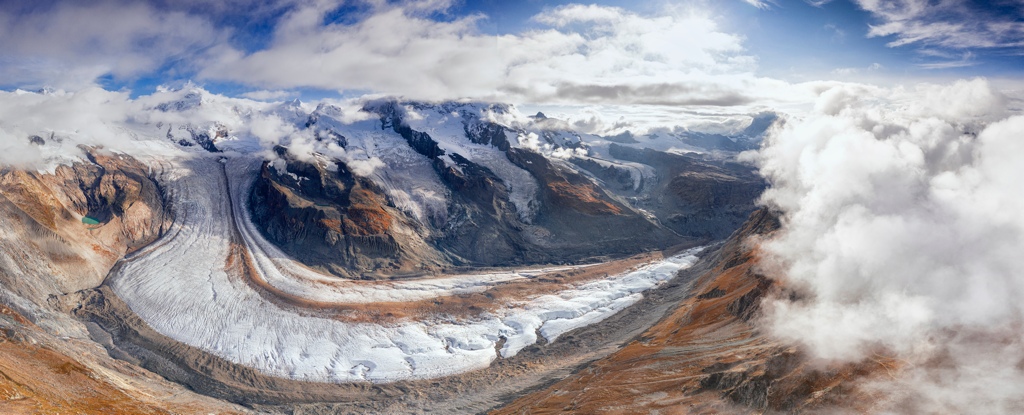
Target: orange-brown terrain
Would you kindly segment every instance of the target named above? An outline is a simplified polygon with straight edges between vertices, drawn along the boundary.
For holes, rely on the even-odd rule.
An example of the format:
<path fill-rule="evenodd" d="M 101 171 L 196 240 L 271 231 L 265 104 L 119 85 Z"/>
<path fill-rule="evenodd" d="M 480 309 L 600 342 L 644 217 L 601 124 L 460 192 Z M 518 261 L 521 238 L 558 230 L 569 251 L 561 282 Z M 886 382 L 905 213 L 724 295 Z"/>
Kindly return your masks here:
<path fill-rule="evenodd" d="M 762 298 L 779 289 L 775 282 L 758 273 L 756 242 L 779 226 L 776 218 L 766 210 L 759 210 L 721 249 L 715 266 L 694 282 L 690 295 L 663 319 L 620 350 L 543 389 L 531 393 L 492 413 L 496 414 L 599 413 L 614 414 L 659 413 L 663 414 L 720 413 L 812 412 L 838 407 L 859 412 L 868 410 L 873 402 L 853 384 L 853 380 L 886 375 L 897 366 L 894 360 L 881 358 L 863 364 L 829 365 L 812 363 L 799 349 L 772 339 L 755 326 Z"/>
<path fill-rule="evenodd" d="M 141 414 L 244 413 L 210 399 L 189 397 L 154 375 L 132 367 L 124 362 L 95 360 L 95 357 L 79 355 L 73 356 L 40 343 L 43 337 L 39 328 L 11 309 L 0 305 L 0 381 L 0 414 Z"/>
<path fill-rule="evenodd" d="M 0 394 L 0 414 L 86 414 L 243 413 L 244 409 L 197 394 L 129 363 L 111 358 L 104 349 L 90 339 L 91 331 L 62 312 L 65 295 L 98 286 L 118 259 L 158 238 L 172 219 L 164 209 L 161 190 L 149 176 L 147 167 L 133 158 L 89 150 L 89 161 L 57 167 L 53 173 L 7 170 L 0 172 L 0 223 L 4 224 L 0 241 Z M 82 223 L 83 215 L 95 219 L 99 224 Z"/>
<path fill-rule="evenodd" d="M 98 150 L 89 150 L 90 161 L 58 166 L 52 174 L 14 170 L 0 171 L 0 215 L 9 226 L 6 231 L 19 237 L 6 239 L 2 245 L 8 255 L 19 255 L 9 266 L 0 268 L 0 281 L 23 297 L 34 300 L 44 300 L 50 295 L 67 293 L 99 285 L 112 265 L 126 254 L 157 239 L 171 222 L 171 216 L 164 209 L 161 190 L 148 176 L 148 168 L 133 158 L 104 153 Z M 41 272 L 45 275 L 29 284 L 12 280 L 20 274 L 29 275 Z M 83 216 L 100 222 L 95 225 L 83 224 Z"/>
<path fill-rule="evenodd" d="M 681 277 L 665 292 L 597 325 L 563 335 L 554 343 L 541 342 L 487 369 L 438 380 L 412 381 L 383 386 L 363 384 L 320 384 L 275 378 L 212 356 L 152 331 L 102 281 L 118 260 L 159 238 L 172 222 L 171 213 L 164 210 L 164 194 L 146 166 L 131 158 L 92 151 L 89 161 L 57 169 L 55 174 L 7 171 L 0 178 L 0 212 L 14 225 L 5 230 L 14 237 L 1 240 L 9 263 L 21 263 L 24 267 L 0 267 L 4 287 L 35 304 L 16 304 L 0 310 L 3 342 L 0 346 L 0 388 L 6 401 L 0 405 L 0 412 L 21 413 L 163 413 L 229 413 L 246 411 L 227 402 L 239 402 L 261 411 L 289 411 L 394 413 L 451 408 L 466 404 L 465 412 L 484 412 L 565 374 L 611 373 L 601 368 L 624 356 L 641 362 L 643 350 L 635 342 L 608 360 L 593 361 L 612 352 L 664 314 L 666 297 L 678 300 L 689 277 Z M 278 306 L 354 322 L 384 323 L 423 318 L 474 318 L 503 305 L 616 275 L 663 258 L 661 251 L 498 283 L 480 292 L 395 303 L 324 304 L 280 291 L 261 279 L 237 235 L 226 266 Z M 319 215 L 321 225 L 347 237 L 387 239 L 404 225 L 372 185 L 343 177 L 301 194 L 277 181 L 266 181 L 280 198 L 281 206 L 301 215 Z M 608 214 L 600 206 L 622 209 L 592 184 L 581 187 L 564 180 L 553 182 L 566 188 L 553 198 L 574 200 L 573 215 Z M 729 291 L 719 299 L 714 288 L 705 306 L 715 310 L 718 302 L 747 297 L 748 305 L 772 286 L 766 279 L 745 279 L 736 271 L 716 289 Z M 743 341 L 741 325 L 688 323 L 685 329 L 715 337 Z M 664 321 L 648 331 L 645 347 L 687 347 L 680 336 L 660 333 L 672 326 Z M 365 239 L 352 239 L 351 251 L 381 257 L 369 251 L 387 246 Z M 778 350 L 765 346 L 760 365 L 772 365 Z M 168 379 L 219 399 L 203 397 Z M 666 380 L 681 371 L 659 372 Z M 45 322 L 43 329 L 33 323 L 40 315 Z M 670 319 L 685 314 L 681 306 Z M 516 401 L 508 410 L 515 410 L 523 401 Z M 411 398 L 408 391 L 422 391 Z M 99 223 L 84 222 L 85 216 Z"/>
<path fill-rule="evenodd" d="M 429 269 L 436 269 L 442 261 L 437 253 L 425 248 L 426 244 L 394 207 L 389 205 L 381 190 L 367 179 L 352 175 L 343 165 L 338 171 L 331 171 L 321 164 L 292 161 L 289 165 L 303 180 L 297 181 L 267 164 L 261 169 L 251 203 L 254 221 L 263 225 L 264 236 L 286 250 L 290 254 L 319 269 L 345 278 L 356 278 L 366 274 L 419 273 Z"/>
<path fill-rule="evenodd" d="M 501 366 L 494 379 L 520 372 L 534 377 L 522 386 L 547 382 L 540 374 L 576 368 L 573 374 L 525 396 L 504 388 L 504 399 L 515 399 L 494 413 L 625 413 L 648 412 L 673 413 L 810 411 L 840 404 L 848 408 L 870 409 L 851 380 L 881 375 L 897 366 L 885 358 L 858 365 L 832 366 L 812 364 L 798 348 L 780 343 L 759 332 L 755 324 L 762 298 L 780 290 L 778 284 L 758 273 L 756 242 L 778 227 L 776 217 L 762 209 L 716 253 L 704 259 L 715 264 L 688 287 L 689 294 L 654 325 L 616 352 L 588 364 L 585 357 L 540 348 Z M 8 287 L 67 311 L 80 309 L 76 302 L 90 302 L 97 294 L 64 295 L 96 286 L 117 259 L 158 237 L 171 219 L 163 210 L 160 191 L 136 160 L 93 154 L 93 163 L 58 168 L 54 175 L 9 171 L 2 176 L 4 214 L 25 226 L 26 241 L 36 249 L 11 248 L 9 254 L 21 252 L 26 262 L 53 263 L 54 274 L 31 286 L 19 285 L 14 275 L 3 275 Z M 0 346 L 0 410 L 11 413 L 183 413 L 239 411 L 226 403 L 188 393 L 131 363 L 112 359 L 93 343 L 84 340 L 59 343 L 13 308 L 0 308 L 3 325 Z M 279 291 L 258 277 L 246 252 L 237 242 L 227 267 L 240 267 L 247 281 L 278 305 L 352 321 L 380 322 L 431 316 L 472 317 L 509 301 L 550 292 L 627 270 L 660 257 L 652 254 L 499 284 L 482 292 L 401 303 L 321 304 Z M 388 234 L 392 220 L 379 197 L 355 182 L 343 189 L 346 213 L 335 216 L 339 233 L 357 236 Z M 559 193 L 582 204 L 608 204 L 594 192 L 569 186 L 573 190 Z M 479 374 L 429 387 L 449 394 L 477 381 Z M 327 401 L 332 396 L 372 396 L 354 389 L 324 387 L 316 394 Z M 294 208 L 325 208 L 295 197 L 288 188 L 278 188 Z M 227 385 L 234 376 L 252 375 L 218 363 Z M 397 390 L 379 393 L 391 400 L 389 408 L 400 408 Z M 181 348 L 151 335 L 154 347 L 175 350 Z M 278 394 L 297 397 L 287 390 L 300 385 L 282 382 Z M 81 216 L 101 219 L 98 225 L 81 224 Z M 569 359 L 560 365 L 551 360 L 562 353 Z M 186 351 L 197 359 L 209 359 L 201 353 Z M 88 310 L 74 313 L 90 321 Z M 569 335 L 557 351 L 574 341 Z M 92 272 L 90 278 L 81 279 L 82 271 Z M 146 334 L 144 325 L 133 329 Z M 483 399 L 477 409 L 487 409 Z"/>
<path fill-rule="evenodd" d="M 582 213 L 594 215 L 605 214 L 613 215 L 623 213 L 621 208 L 601 198 L 601 195 L 597 192 L 592 184 L 573 185 L 567 181 L 555 181 L 548 183 L 547 189 L 552 200 L 569 208 Z"/>

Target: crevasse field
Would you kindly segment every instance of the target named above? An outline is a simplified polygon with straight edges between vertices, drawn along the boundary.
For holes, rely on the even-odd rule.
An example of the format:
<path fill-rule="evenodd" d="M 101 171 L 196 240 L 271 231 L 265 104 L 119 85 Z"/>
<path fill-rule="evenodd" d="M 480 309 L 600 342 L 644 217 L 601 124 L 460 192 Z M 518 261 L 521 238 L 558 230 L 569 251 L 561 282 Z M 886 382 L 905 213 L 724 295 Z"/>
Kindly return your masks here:
<path fill-rule="evenodd" d="M 284 292 L 322 303 L 403 302 L 482 290 L 491 285 L 555 269 L 476 274 L 396 282 L 343 281 L 299 265 L 263 240 L 247 218 L 246 196 L 261 160 L 244 156 L 229 158 L 203 155 L 154 164 L 175 216 L 175 226 L 153 245 L 126 258 L 109 279 L 114 291 L 142 318 L 156 330 L 172 338 L 232 361 L 272 375 L 295 379 L 330 382 L 367 381 L 380 382 L 438 377 L 484 368 L 498 357 L 509 357 L 538 340 L 538 335 L 551 342 L 567 331 L 603 320 L 642 298 L 642 293 L 674 277 L 678 271 L 694 264 L 699 247 L 627 273 L 507 304 L 494 311 L 464 320 L 436 317 L 385 324 L 348 322 L 317 315 L 315 308 L 302 313 L 276 305 L 247 283 L 240 267 L 231 261 L 233 242 L 250 254 L 258 278 Z"/>

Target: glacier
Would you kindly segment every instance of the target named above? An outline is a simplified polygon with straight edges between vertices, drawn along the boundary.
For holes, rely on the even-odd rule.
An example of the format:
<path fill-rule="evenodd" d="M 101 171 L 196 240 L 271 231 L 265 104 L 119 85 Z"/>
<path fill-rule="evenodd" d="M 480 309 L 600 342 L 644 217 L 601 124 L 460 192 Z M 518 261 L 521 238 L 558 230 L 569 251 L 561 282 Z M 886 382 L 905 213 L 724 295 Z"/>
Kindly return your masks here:
<path fill-rule="evenodd" d="M 515 301 L 496 310 L 465 319 L 429 317 L 384 323 L 344 321 L 318 314 L 314 308 L 299 311 L 272 301 L 247 282 L 239 263 L 239 248 L 251 256 L 255 275 L 274 287 L 288 293 L 326 303 L 365 302 L 398 302 L 461 293 L 525 277 L 528 273 L 515 271 L 385 282 L 345 281 L 319 273 L 289 259 L 260 237 L 247 218 L 244 196 L 262 160 L 252 157 L 226 157 L 194 154 L 190 157 L 148 160 L 165 189 L 175 217 L 174 227 L 155 243 L 125 258 L 108 279 L 113 290 L 133 311 L 158 332 L 228 360 L 278 377 L 319 382 L 388 381 L 441 377 L 484 368 L 497 358 L 513 356 L 525 347 L 538 341 L 538 333 L 549 341 L 573 329 L 598 322 L 642 298 L 642 292 L 673 278 L 678 271 L 694 264 L 699 248 L 602 280 L 583 283 L 561 291 Z"/>

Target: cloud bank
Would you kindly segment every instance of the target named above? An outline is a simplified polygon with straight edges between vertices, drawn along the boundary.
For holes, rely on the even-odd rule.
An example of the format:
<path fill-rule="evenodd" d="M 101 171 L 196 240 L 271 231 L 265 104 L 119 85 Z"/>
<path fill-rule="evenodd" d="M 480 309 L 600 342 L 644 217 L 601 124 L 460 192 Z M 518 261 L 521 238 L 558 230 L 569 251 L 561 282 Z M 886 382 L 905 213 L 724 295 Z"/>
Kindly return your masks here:
<path fill-rule="evenodd" d="M 207 50 L 226 41 L 228 32 L 216 26 L 208 19 L 185 12 L 173 10 L 158 10 L 145 3 L 104 1 L 84 2 L 41 4 L 27 10 L 20 10 L 17 6 L 5 5 L 0 12 L 0 59 L 0 76 L 4 84 L 22 86 L 47 86 L 65 89 L 79 89 L 94 85 L 98 78 L 105 76 L 125 78 L 153 72 L 169 62 L 193 56 L 195 52 Z"/>
<path fill-rule="evenodd" d="M 159 88 L 156 93 L 132 99 L 127 92 L 110 92 L 94 86 L 70 93 L 62 90 L 38 93 L 19 90 L 12 92 L 0 92 L 0 168 L 10 167 L 33 170 L 51 170 L 58 165 L 84 160 L 86 149 L 122 153 L 137 157 L 187 157 L 190 151 L 206 152 L 193 140 L 193 133 L 215 136 L 221 130 L 228 134 L 218 145 L 230 150 L 236 146 L 238 151 L 262 153 L 267 159 L 275 159 L 274 146 L 287 146 L 298 158 L 309 159 L 314 152 L 345 159 L 344 150 L 332 143 L 316 141 L 312 132 L 301 128 L 312 108 L 303 108 L 296 103 L 268 103 L 213 94 L 189 84 L 180 89 Z M 185 147 L 178 142 L 183 139 L 187 141 Z"/>
<path fill-rule="evenodd" d="M 84 156 L 81 146 L 124 148 L 132 143 L 121 138 L 126 134 L 118 127 L 127 121 L 131 102 L 126 93 L 111 92 L 96 88 L 89 88 L 73 93 L 58 92 L 43 94 L 20 91 L 12 92 L 0 92 L 0 166 L 12 166 L 18 168 L 39 168 L 73 159 L 78 159 Z"/>
<path fill-rule="evenodd" d="M 572 4 L 546 9 L 528 22 L 526 30 L 500 35 L 483 31 L 489 18 L 483 14 L 453 15 L 453 2 L 300 1 L 282 0 L 261 4 L 238 0 L 218 5 L 195 2 L 129 2 L 121 0 L 100 0 L 83 2 L 42 1 L 31 6 L 17 5 L 0 9 L 0 56 L 0 74 L 5 85 L 26 88 L 51 87 L 73 91 L 111 80 L 130 80 L 158 72 L 166 79 L 186 79 L 242 85 L 266 90 L 253 92 L 255 99 L 274 99 L 284 95 L 278 91 L 306 88 L 403 96 L 410 99 L 465 99 L 545 104 L 576 103 L 731 106 L 749 103 L 761 85 L 775 82 L 755 77 L 756 59 L 744 51 L 742 37 L 721 30 L 711 16 L 674 7 L 649 16 L 614 7 Z M 254 31 L 242 20 L 256 16 L 270 27 Z M 346 10 L 343 19 L 337 20 L 338 10 Z"/>
<path fill-rule="evenodd" d="M 771 184 L 762 201 L 781 210 L 784 226 L 776 238 L 765 244 L 766 269 L 777 272 L 801 299 L 777 299 L 766 302 L 766 325 L 779 337 L 804 344 L 813 355 L 825 360 L 860 361 L 880 352 L 906 361 L 906 372 L 892 384 L 881 386 L 892 405 L 911 403 L 917 411 L 965 413 L 1014 413 L 1024 409 L 1024 336 L 1024 271 L 1020 270 L 1024 241 L 1024 162 L 1023 117 L 1006 111 L 1007 99 L 982 79 L 943 86 L 923 85 L 913 89 L 841 86 L 823 91 L 812 114 L 789 122 L 769 140 L 756 157 Z"/>
<path fill-rule="evenodd" d="M 732 77 L 752 71 L 755 60 L 743 54 L 740 37 L 722 32 L 710 18 L 701 15 L 673 13 L 655 17 L 642 16 L 616 7 L 569 5 L 553 8 L 532 18 L 539 28 L 518 34 L 495 35 L 480 32 L 479 25 L 487 16 L 471 15 L 442 22 L 428 17 L 427 12 L 443 12 L 449 5 L 442 2 L 433 8 L 410 4 L 378 5 L 364 18 L 353 22 L 323 23 L 331 8 L 322 6 L 299 7 L 282 18 L 274 33 L 274 41 L 265 49 L 249 53 L 235 49 L 222 54 L 200 72 L 201 78 L 232 81 L 272 88 L 310 87 L 340 90 L 369 90 L 416 99 L 461 98 L 524 102 L 588 102 L 730 105 L 746 102 Z"/>

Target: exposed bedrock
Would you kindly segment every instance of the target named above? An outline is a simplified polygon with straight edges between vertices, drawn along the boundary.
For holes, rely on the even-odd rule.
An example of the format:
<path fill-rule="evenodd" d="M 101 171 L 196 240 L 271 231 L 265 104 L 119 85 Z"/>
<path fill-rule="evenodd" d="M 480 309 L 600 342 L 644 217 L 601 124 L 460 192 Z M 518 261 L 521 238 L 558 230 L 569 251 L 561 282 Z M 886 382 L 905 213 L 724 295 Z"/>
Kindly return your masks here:
<path fill-rule="evenodd" d="M 381 130 L 396 135 L 430 166 L 423 183 L 439 183 L 444 194 L 436 195 L 444 200 L 442 215 L 418 219 L 398 206 L 378 179 L 356 175 L 343 161 L 324 157 L 312 161 L 293 158 L 284 148 L 277 149 L 281 162 L 265 163 L 248 200 L 255 226 L 286 253 L 309 265 L 346 277 L 378 278 L 388 275 L 412 275 L 459 267 L 511 266 L 528 264 L 580 262 L 605 257 L 618 257 L 680 245 L 694 246 L 727 236 L 754 207 L 753 201 L 764 186 L 749 167 L 734 163 L 661 153 L 629 155 L 655 167 L 660 178 L 652 185 L 617 193 L 615 189 L 631 178 L 628 172 L 606 170 L 595 178 L 568 161 L 550 158 L 530 149 L 509 146 L 509 128 L 475 118 L 463 122 L 464 141 L 492 147 L 506 165 L 537 182 L 529 197 L 530 214 L 523 215 L 524 202 L 513 202 L 511 192 L 518 183 L 508 183 L 491 169 L 443 146 L 426 132 L 415 130 L 403 122 L 401 111 L 394 102 L 382 102 L 366 109 L 379 115 Z M 627 196 L 639 201 L 634 207 Z"/>
<path fill-rule="evenodd" d="M 756 207 L 754 202 L 767 185 L 753 167 L 727 159 L 691 153 L 681 154 L 634 148 L 612 144 L 609 149 L 612 156 L 618 159 L 644 164 L 654 168 L 658 180 L 652 183 L 645 182 L 645 191 L 636 197 L 638 207 L 648 210 L 660 219 L 663 225 L 682 235 L 715 240 L 725 238 L 742 224 Z"/>
<path fill-rule="evenodd" d="M 541 185 L 539 198 L 540 206 L 535 224 L 552 235 L 550 244 L 579 257 L 603 255 L 627 255 L 633 250 L 661 248 L 680 243 L 694 245 L 705 241 L 676 234 L 611 197 L 607 191 L 565 163 L 553 161 L 533 151 L 521 149 L 511 149 L 507 155 L 513 163 L 531 173 Z"/>
<path fill-rule="evenodd" d="M 97 326 L 75 320 L 65 313 L 76 304 L 77 292 L 99 286 L 115 263 L 127 253 L 137 251 L 160 237 L 172 223 L 164 202 L 165 196 L 148 165 L 130 157 L 90 149 L 86 160 L 59 166 L 52 172 L 0 170 L 0 282 L 0 413 L 72 413 L 89 414 L 129 413 L 148 414 L 185 413 L 245 413 L 245 409 L 200 395 L 121 359 L 128 355 L 109 354 L 90 338 Z"/>
<path fill-rule="evenodd" d="M 51 173 L 8 170 L 0 172 L 0 219 L 4 226 L 0 234 L 0 284 L 18 295 L 42 305 L 47 297 L 98 286 L 118 258 L 158 238 L 171 222 L 170 215 L 165 210 L 161 188 L 150 175 L 148 167 L 133 158 L 90 151 L 88 160 L 58 167 Z"/>
<path fill-rule="evenodd" d="M 251 193 L 249 203 L 253 220 L 268 239 L 296 258 L 308 264 L 322 267 L 335 274 L 345 276 L 357 276 L 359 270 L 374 270 L 393 273 L 412 272 L 439 265 L 442 261 L 439 255 L 427 246 L 399 211 L 388 205 L 380 189 L 367 179 L 354 176 L 343 163 L 325 166 L 291 160 L 284 171 L 280 171 L 269 163 L 265 163 Z"/>

